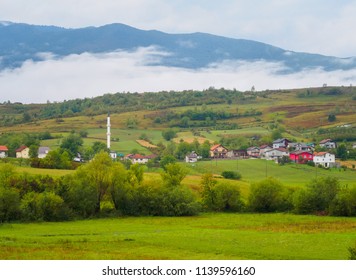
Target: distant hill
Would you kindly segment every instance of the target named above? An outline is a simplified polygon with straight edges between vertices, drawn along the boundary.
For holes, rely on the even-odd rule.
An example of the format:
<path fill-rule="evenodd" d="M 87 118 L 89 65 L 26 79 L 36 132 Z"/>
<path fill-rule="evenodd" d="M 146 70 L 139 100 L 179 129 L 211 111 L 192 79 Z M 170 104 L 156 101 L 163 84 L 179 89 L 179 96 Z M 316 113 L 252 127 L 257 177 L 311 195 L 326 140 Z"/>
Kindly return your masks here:
<path fill-rule="evenodd" d="M 53 26 L 43 26 L 6 22 L 0 22 L 0 70 L 19 67 L 27 60 L 40 61 L 46 59 L 46 53 L 61 57 L 72 54 L 80 54 L 85 52 L 96 53 L 104 53 L 119 50 L 134 50 L 139 47 L 155 46 L 170 55 L 164 57 L 158 62 L 160 65 L 180 67 L 194 69 L 203 67 L 226 60 L 240 60 L 251 61 L 262 60 L 270 62 L 282 62 L 289 68 L 288 72 L 295 72 L 307 68 L 322 68 L 327 71 L 356 68 L 356 58 L 341 58 L 289 51 L 271 45 L 249 40 L 228 38 L 204 33 L 180 34 L 169 34 L 154 30 L 147 31 L 138 29 L 122 24 L 111 24 L 99 27 L 90 27 L 75 29 L 69 29 Z"/>

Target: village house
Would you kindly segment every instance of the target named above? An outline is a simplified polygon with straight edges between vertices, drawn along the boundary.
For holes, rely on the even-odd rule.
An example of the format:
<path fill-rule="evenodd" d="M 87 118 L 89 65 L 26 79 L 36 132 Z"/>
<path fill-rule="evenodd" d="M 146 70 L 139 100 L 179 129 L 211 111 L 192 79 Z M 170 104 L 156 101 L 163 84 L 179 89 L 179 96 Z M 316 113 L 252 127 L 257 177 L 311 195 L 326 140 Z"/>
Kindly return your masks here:
<path fill-rule="evenodd" d="M 149 155 L 147 156 L 139 154 L 130 154 L 126 156 L 125 159 L 129 159 L 134 164 L 138 163 L 139 164 L 144 164 L 148 163 L 149 160 L 154 158 L 157 156 L 153 155 Z"/>
<path fill-rule="evenodd" d="M 330 139 L 325 139 L 319 142 L 319 146 L 327 149 L 335 149 L 337 145 L 336 146 L 336 142 L 335 142 Z"/>
<path fill-rule="evenodd" d="M 333 167 L 336 165 L 335 160 L 335 155 L 327 152 L 317 152 L 319 153 L 314 153 L 313 161 L 315 164 L 316 165 L 321 165 L 324 167 L 328 168 Z"/>
<path fill-rule="evenodd" d="M 288 146 L 288 144 L 292 141 L 289 141 L 289 140 L 285 138 L 280 138 L 282 139 L 278 139 L 274 141 L 273 142 L 273 149 L 283 148 L 287 148 Z"/>
<path fill-rule="evenodd" d="M 352 148 L 355 149 L 356 149 L 356 143 L 353 143 Z"/>
<path fill-rule="evenodd" d="M 230 158 L 248 158 L 248 155 L 246 150 L 229 150 L 227 153 L 227 157 Z"/>
<path fill-rule="evenodd" d="M 247 152 L 248 156 L 258 158 L 260 155 L 260 151 L 259 147 L 255 147 L 255 146 L 253 147 L 249 147 L 247 150 Z"/>
<path fill-rule="evenodd" d="M 268 151 L 272 149 L 272 146 L 268 145 L 263 145 L 259 147 L 259 155 L 260 157 L 264 155 L 266 151 Z"/>
<path fill-rule="evenodd" d="M 194 151 L 192 151 L 192 152 L 186 155 L 185 160 L 188 163 L 194 163 L 198 161 L 198 154 Z"/>
<path fill-rule="evenodd" d="M 312 152 L 313 150 L 312 146 L 307 144 L 301 143 L 289 143 L 288 145 L 288 149 L 291 151 L 305 151 Z"/>
<path fill-rule="evenodd" d="M 210 157 L 213 158 L 226 158 L 227 156 L 228 149 L 223 146 L 220 144 L 216 144 L 210 148 Z"/>
<path fill-rule="evenodd" d="M 29 148 L 26 146 L 21 146 L 20 148 L 16 149 L 16 158 L 27 158 L 25 159 L 29 158 Z"/>
<path fill-rule="evenodd" d="M 290 152 L 290 157 L 291 161 L 296 163 L 303 164 L 307 163 L 309 161 L 313 161 L 313 155 L 311 152 L 307 151 L 297 150 L 299 151 Z"/>
<path fill-rule="evenodd" d="M 50 150 L 50 148 L 48 147 L 39 147 L 38 150 L 38 158 L 42 159 L 45 158 Z"/>
<path fill-rule="evenodd" d="M 285 156 L 289 156 L 289 153 L 287 149 L 283 148 L 275 148 L 277 149 L 272 149 L 265 152 L 264 155 L 265 159 L 270 160 L 276 160 L 276 161 L 281 158 Z"/>
<path fill-rule="evenodd" d="M 8 156 L 8 148 L 5 146 L 0 146 L 0 158 L 4 158 Z"/>

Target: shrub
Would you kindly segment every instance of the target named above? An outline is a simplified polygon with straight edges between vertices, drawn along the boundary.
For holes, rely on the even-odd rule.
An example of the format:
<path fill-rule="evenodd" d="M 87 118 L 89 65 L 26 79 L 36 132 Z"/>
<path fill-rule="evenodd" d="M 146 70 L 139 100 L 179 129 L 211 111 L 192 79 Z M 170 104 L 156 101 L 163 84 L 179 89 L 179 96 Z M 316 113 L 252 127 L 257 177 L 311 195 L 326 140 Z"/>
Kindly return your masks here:
<path fill-rule="evenodd" d="M 352 247 L 348 248 L 349 254 L 350 252 L 349 260 L 356 260 L 356 244 L 355 247 Z"/>
<path fill-rule="evenodd" d="M 300 190 L 295 193 L 293 199 L 294 211 L 297 213 L 304 214 L 316 212 L 328 212 L 331 204 L 340 189 L 340 184 L 337 178 L 327 177 L 323 178 L 314 179 L 309 183 L 307 185 L 305 189 Z M 335 213 L 342 209 L 336 210 L 340 206 L 337 206 L 338 202 L 335 200 L 335 204 L 332 209 Z M 343 198 L 339 197 L 339 203 Z"/>
<path fill-rule="evenodd" d="M 20 211 L 20 200 L 19 195 L 17 191 L 13 189 L 3 188 L 5 187 L 0 187 L 0 222 L 2 222 L 14 220 L 18 218 Z"/>
<path fill-rule="evenodd" d="M 261 212 L 271 212 L 291 210 L 292 206 L 290 200 L 290 193 L 280 182 L 273 178 L 268 178 L 264 180 L 257 183 L 252 184 L 250 194 L 248 198 L 249 206 L 252 211 Z"/>
<path fill-rule="evenodd" d="M 236 186 L 231 184 L 225 183 L 221 183 L 216 185 L 217 186 L 213 189 L 215 196 L 214 206 L 213 204 L 212 206 L 212 210 L 220 211 L 224 211 L 239 212 L 243 210 L 244 206 L 244 204 L 241 198 L 241 194 L 239 188 Z"/>
<path fill-rule="evenodd" d="M 237 180 L 241 179 L 241 174 L 235 171 L 223 171 L 221 175 L 225 178 L 228 179 L 232 179 Z"/>
<path fill-rule="evenodd" d="M 68 218 L 68 212 L 63 200 L 61 197 L 52 192 L 37 193 L 33 192 L 28 192 L 23 198 L 21 202 L 21 206 L 22 216 L 24 220 L 37 221 L 53 221 L 64 220 Z"/>
<path fill-rule="evenodd" d="M 351 189 L 347 188 L 340 190 L 330 204 L 329 209 L 329 214 L 333 216 L 356 216 L 356 187 L 355 187 Z"/>

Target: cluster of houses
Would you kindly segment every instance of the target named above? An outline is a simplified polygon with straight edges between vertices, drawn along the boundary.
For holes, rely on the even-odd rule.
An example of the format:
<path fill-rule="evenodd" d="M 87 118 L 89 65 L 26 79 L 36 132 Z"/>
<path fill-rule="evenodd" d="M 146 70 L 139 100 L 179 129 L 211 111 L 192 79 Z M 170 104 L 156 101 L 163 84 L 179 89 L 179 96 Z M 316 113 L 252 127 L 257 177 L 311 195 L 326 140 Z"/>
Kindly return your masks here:
<path fill-rule="evenodd" d="M 285 138 L 276 140 L 270 145 L 263 145 L 259 147 L 256 146 L 250 147 L 246 150 L 229 150 L 221 145 L 219 144 L 213 146 L 210 150 L 210 157 L 218 159 L 231 158 L 260 158 L 268 160 L 274 160 L 277 162 L 284 157 L 288 158 L 293 162 L 303 164 L 313 161 L 317 165 L 321 165 L 327 168 L 336 166 L 335 155 L 329 152 L 314 152 L 315 147 L 314 143 L 294 143 Z M 336 143 L 330 139 L 320 141 L 319 146 L 323 148 L 330 149 L 336 148 Z"/>
<path fill-rule="evenodd" d="M 315 152 L 315 147 L 314 143 L 294 143 L 285 138 L 275 140 L 271 145 L 263 145 L 259 147 L 256 146 L 250 147 L 246 150 L 229 150 L 219 143 L 210 148 L 210 158 L 215 159 L 234 159 L 238 158 L 242 159 L 251 158 L 262 158 L 262 159 L 279 161 L 283 158 L 288 158 L 293 162 L 301 164 L 313 161 L 317 165 L 321 165 L 327 168 L 336 166 L 335 155 L 329 152 Z M 129 160 L 133 163 L 144 164 L 148 163 L 149 160 L 154 159 L 156 155 L 129 154 L 125 156 L 121 155 L 119 156 L 125 160 Z M 25 146 L 21 146 L 16 151 L 16 158 L 29 158 L 29 148 Z M 326 139 L 319 142 L 319 146 L 326 149 L 336 149 L 336 143 L 330 139 Z M 191 163 L 197 162 L 201 157 L 194 151 L 186 155 L 185 161 Z M 50 147 L 39 147 L 38 152 L 38 158 L 45 158 L 50 150 Z M 0 145 L 0 158 L 4 158 L 8 156 L 8 147 Z M 356 148 L 356 142 L 353 147 Z"/>
<path fill-rule="evenodd" d="M 30 151 L 29 147 L 23 145 L 17 149 L 16 150 L 16 158 L 22 158 L 26 159 L 30 158 Z M 38 152 L 38 158 L 42 158 L 46 157 L 46 156 L 50 150 L 50 148 L 48 147 L 39 147 Z M 7 146 L 0 146 L 0 158 L 4 158 L 8 157 L 8 150 Z"/>

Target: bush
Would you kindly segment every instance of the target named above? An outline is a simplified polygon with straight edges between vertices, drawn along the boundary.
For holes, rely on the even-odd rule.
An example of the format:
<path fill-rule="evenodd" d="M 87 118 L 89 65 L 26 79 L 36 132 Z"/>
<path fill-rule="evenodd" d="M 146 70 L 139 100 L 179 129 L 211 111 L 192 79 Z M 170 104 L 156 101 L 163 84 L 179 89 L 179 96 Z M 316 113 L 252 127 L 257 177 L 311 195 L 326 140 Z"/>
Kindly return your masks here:
<path fill-rule="evenodd" d="M 68 219 L 68 212 L 63 200 L 61 197 L 52 192 L 45 192 L 40 194 L 33 192 L 28 192 L 23 198 L 21 202 L 22 217 L 26 220 L 33 221 L 56 221 Z"/>
<path fill-rule="evenodd" d="M 240 212 L 244 209 L 244 204 L 241 198 L 241 196 L 240 191 L 238 187 L 234 185 L 225 183 L 219 183 L 221 184 L 217 184 L 213 191 L 215 198 L 214 204 L 212 206 L 212 210 L 219 211 L 223 211 Z"/>
<path fill-rule="evenodd" d="M 340 184 L 337 178 L 327 177 L 323 178 L 314 179 L 309 183 L 307 185 L 305 189 L 300 190 L 295 193 L 293 198 L 294 212 L 301 214 L 305 214 L 317 212 L 323 212 L 328 213 L 332 202 L 337 195 L 340 189 Z M 344 198 L 338 197 L 339 203 L 335 199 L 332 209 L 333 212 L 341 211 L 341 209 L 337 210 L 340 206 L 341 201 Z M 336 205 L 339 204 L 339 206 Z"/>
<path fill-rule="evenodd" d="M 19 217 L 20 209 L 20 200 L 19 195 L 17 191 L 13 189 L 3 188 L 5 187 L 0 187 L 0 222 L 2 222 L 14 220 L 18 218 Z"/>
<path fill-rule="evenodd" d="M 241 179 L 241 174 L 235 171 L 223 171 L 221 175 L 225 178 L 228 179 L 232 179 L 237 180 Z"/>
<path fill-rule="evenodd" d="M 257 212 L 269 212 L 286 211 L 292 209 L 291 199 L 291 195 L 288 189 L 286 189 L 280 182 L 273 178 L 268 178 L 264 180 L 257 183 L 252 184 L 250 194 L 248 199 L 250 210 Z"/>
<path fill-rule="evenodd" d="M 355 187 L 351 189 L 347 188 L 340 190 L 330 204 L 329 209 L 329 214 L 333 216 L 356 216 L 356 189 Z"/>

